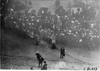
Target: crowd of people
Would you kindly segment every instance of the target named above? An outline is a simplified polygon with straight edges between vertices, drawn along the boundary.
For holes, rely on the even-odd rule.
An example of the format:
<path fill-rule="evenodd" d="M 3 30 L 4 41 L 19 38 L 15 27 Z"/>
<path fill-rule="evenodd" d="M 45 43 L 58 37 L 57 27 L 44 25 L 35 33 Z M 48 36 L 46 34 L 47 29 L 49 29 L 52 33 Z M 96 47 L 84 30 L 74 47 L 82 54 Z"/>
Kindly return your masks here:
<path fill-rule="evenodd" d="M 74 6 L 70 8 L 70 7 L 65 9 L 58 1 L 58 5 L 57 3 L 55 7 L 54 13 L 51 11 L 49 11 L 49 8 L 45 7 L 41 7 L 37 13 L 36 10 L 34 10 L 30 8 L 26 9 L 23 13 L 23 11 L 21 12 L 17 12 L 12 9 L 9 9 L 10 13 L 8 16 L 8 18 L 6 17 L 5 19 L 8 24 L 10 22 L 11 25 L 14 26 L 19 29 L 24 31 L 29 35 L 32 37 L 37 36 L 46 35 L 44 36 L 52 39 L 56 37 L 57 36 L 64 35 L 66 37 L 67 35 L 71 35 L 71 36 L 76 38 L 77 36 L 77 38 L 78 39 L 74 39 L 78 42 L 80 42 L 80 38 L 78 38 L 79 37 L 83 37 L 81 39 L 86 38 L 88 42 L 87 43 L 93 40 L 93 38 L 99 38 L 100 36 L 98 32 L 99 32 L 98 27 L 100 26 L 96 26 L 99 24 L 97 23 L 95 23 L 96 12 L 95 7 L 94 9 L 91 5 L 83 3 L 79 4 L 81 6 L 77 7 L 74 7 Z M 72 39 L 73 40 L 71 37 L 70 40 Z"/>

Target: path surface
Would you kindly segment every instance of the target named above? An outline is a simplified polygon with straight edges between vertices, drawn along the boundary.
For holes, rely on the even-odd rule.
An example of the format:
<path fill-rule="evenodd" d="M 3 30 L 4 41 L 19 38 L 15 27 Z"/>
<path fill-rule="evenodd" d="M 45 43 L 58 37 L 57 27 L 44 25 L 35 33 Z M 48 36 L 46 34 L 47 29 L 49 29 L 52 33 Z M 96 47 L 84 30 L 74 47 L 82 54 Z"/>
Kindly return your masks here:
<path fill-rule="evenodd" d="M 48 64 L 48 69 L 68 69 L 66 70 L 71 69 L 78 70 L 78 69 L 82 70 L 86 67 L 96 67 L 94 66 L 98 67 L 99 70 L 100 66 L 99 68 L 98 64 L 94 64 L 93 62 L 93 64 L 88 62 L 87 63 L 85 59 L 85 61 L 79 58 L 71 56 L 70 53 L 69 55 L 67 51 L 66 53 L 66 57 L 65 55 L 64 59 L 59 58 L 60 54 L 59 55 L 59 50 L 51 50 L 50 48 L 46 47 L 35 46 L 31 45 L 33 46 L 27 47 L 29 48 L 29 52 L 31 52 L 27 55 L 22 55 L 24 54 L 20 55 L 15 54 L 17 55 L 3 55 L 3 57 L 8 58 L 8 61 L 10 61 L 6 63 L 2 63 L 5 65 L 6 64 L 8 68 L 17 69 L 30 69 L 30 67 L 34 67 L 32 68 L 37 70 L 41 68 L 36 67 L 38 66 L 38 64 L 37 60 L 35 56 L 36 51 L 39 51 L 43 57 L 44 57 Z"/>

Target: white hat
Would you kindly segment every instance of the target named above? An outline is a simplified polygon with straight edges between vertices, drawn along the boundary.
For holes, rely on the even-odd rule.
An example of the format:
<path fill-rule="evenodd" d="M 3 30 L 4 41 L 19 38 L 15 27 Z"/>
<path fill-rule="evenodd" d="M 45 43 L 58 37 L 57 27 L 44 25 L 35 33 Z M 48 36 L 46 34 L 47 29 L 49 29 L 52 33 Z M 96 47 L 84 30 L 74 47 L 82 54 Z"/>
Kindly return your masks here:
<path fill-rule="evenodd" d="M 39 53 L 39 51 L 35 52 L 38 53 Z"/>

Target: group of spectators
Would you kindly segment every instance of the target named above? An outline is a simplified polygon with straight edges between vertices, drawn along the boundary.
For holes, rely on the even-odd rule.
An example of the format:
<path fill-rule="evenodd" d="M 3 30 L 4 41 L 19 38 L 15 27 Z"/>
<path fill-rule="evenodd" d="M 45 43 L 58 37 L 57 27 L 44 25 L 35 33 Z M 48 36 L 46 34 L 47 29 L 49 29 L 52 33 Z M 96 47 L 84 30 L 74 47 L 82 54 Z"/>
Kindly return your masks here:
<path fill-rule="evenodd" d="M 48 33 L 51 33 L 51 31 L 58 33 L 62 31 L 68 31 L 68 28 L 71 29 L 71 26 L 69 25 L 72 25 L 71 22 L 72 24 L 71 20 L 75 21 L 76 20 L 79 18 L 83 18 L 79 16 L 84 15 L 82 14 L 84 13 L 80 12 L 80 8 L 77 9 L 77 11 L 78 11 L 75 15 L 74 10 L 70 9 L 65 10 L 67 9 L 65 9 L 61 6 L 59 6 L 59 8 L 58 6 L 54 12 L 54 14 L 52 14 L 52 11 L 49 11 L 49 8 L 43 7 L 40 8 L 37 14 L 36 11 L 36 10 L 29 9 L 25 10 L 24 14 L 23 12 L 17 12 L 17 13 L 12 10 L 12 14 L 14 14 L 11 16 L 15 17 L 10 19 L 17 20 L 13 23 L 23 29 L 24 31 L 29 32 L 30 32 L 31 35 L 33 35 L 37 32 L 35 31 L 38 30 L 40 31 L 36 31 L 39 32 L 43 29 L 50 29 L 50 32 Z M 79 27 L 79 25 L 74 25 L 77 27 Z M 76 23 L 78 23 L 77 20 Z M 21 23 L 23 24 L 20 24 Z"/>
<path fill-rule="evenodd" d="M 86 5 L 83 3 L 82 2 L 82 6 L 76 7 L 67 8 L 65 9 L 62 5 L 56 6 L 54 11 L 49 11 L 49 8 L 45 7 L 41 7 L 37 13 L 36 10 L 30 9 L 32 8 L 28 9 L 27 9 L 23 12 L 14 12 L 14 11 L 12 8 L 11 11 L 12 14 L 10 18 L 14 20 L 13 24 L 17 25 L 15 26 L 21 28 L 22 30 L 26 32 L 30 35 L 33 36 L 37 34 L 39 34 L 42 32 L 40 31 L 45 31 L 45 34 L 50 37 L 53 33 L 56 37 L 56 35 L 60 35 L 62 33 L 66 35 L 67 34 L 76 36 L 78 34 L 83 37 L 87 36 L 89 35 L 88 32 L 90 33 L 92 32 L 89 32 L 91 27 L 95 29 L 94 31 L 97 32 L 97 29 L 93 27 L 97 26 L 95 25 L 93 19 L 95 18 L 96 12 L 94 8 L 91 7 L 93 6 Z M 94 36 L 92 33 L 91 35 Z M 13 19 L 12 17 L 13 15 Z"/>
<path fill-rule="evenodd" d="M 98 22 L 99 20 L 95 18 L 98 16 L 99 12 L 94 6 L 80 2 L 76 2 L 75 4 L 77 5 L 67 6 L 69 7 L 65 8 L 61 5 L 60 6 L 60 2 L 58 2 L 58 5 L 55 5 L 53 10 L 51 11 L 50 12 L 49 8 L 45 7 L 41 7 L 38 11 L 31 9 L 33 8 L 28 8 L 23 11 L 17 11 L 17 12 L 12 8 L 11 8 L 8 10 L 10 14 L 6 15 L 8 16 L 3 19 L 5 19 L 7 24 L 9 25 L 10 24 L 15 27 L 26 32 L 29 36 L 34 37 L 36 35 L 37 37 L 37 35 L 41 37 L 41 33 L 42 34 L 46 36 L 46 38 L 48 38 L 52 39 L 53 37 L 56 38 L 56 35 L 58 37 L 62 35 L 65 37 L 68 35 L 70 36 L 71 34 L 71 39 L 70 37 L 69 42 L 70 40 L 74 40 L 73 38 L 76 38 L 74 39 L 76 40 L 74 41 L 79 43 L 81 38 L 82 39 L 83 39 L 85 44 L 85 41 L 87 41 L 87 46 L 89 42 L 89 46 L 90 45 L 90 41 L 91 41 L 95 38 L 100 38 L 99 30 L 99 26 L 100 26 Z M 87 40 L 84 40 L 85 39 Z"/>

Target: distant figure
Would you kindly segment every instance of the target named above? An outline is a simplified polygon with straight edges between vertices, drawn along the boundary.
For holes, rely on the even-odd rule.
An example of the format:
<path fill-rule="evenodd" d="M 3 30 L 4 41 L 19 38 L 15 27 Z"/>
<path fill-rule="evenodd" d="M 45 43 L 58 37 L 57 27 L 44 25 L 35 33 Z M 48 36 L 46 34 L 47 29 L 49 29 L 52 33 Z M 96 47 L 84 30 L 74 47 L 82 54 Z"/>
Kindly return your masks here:
<path fill-rule="evenodd" d="M 56 0 L 55 3 L 56 8 L 58 8 L 60 5 L 60 0 Z"/>
<path fill-rule="evenodd" d="M 36 41 L 36 45 L 39 45 L 38 41 Z"/>
<path fill-rule="evenodd" d="M 64 58 L 62 57 L 65 56 L 65 49 L 62 47 L 60 50 L 60 58 Z"/>
<path fill-rule="evenodd" d="M 52 44 L 52 49 L 57 49 L 56 45 L 53 43 Z"/>
<path fill-rule="evenodd" d="M 37 56 L 37 59 L 39 63 L 38 65 L 40 65 L 40 60 L 41 56 L 39 52 L 37 51 L 35 55 Z"/>
<path fill-rule="evenodd" d="M 44 64 L 42 68 L 40 69 L 43 70 L 47 70 L 47 64 L 45 60 L 44 63 Z"/>
<path fill-rule="evenodd" d="M 88 67 L 87 70 L 90 70 L 90 67 Z"/>
<path fill-rule="evenodd" d="M 39 67 L 42 67 L 42 64 L 44 60 L 44 59 L 41 55 L 39 62 Z"/>
<path fill-rule="evenodd" d="M 31 67 L 30 70 L 33 70 L 33 67 Z"/>
<path fill-rule="evenodd" d="M 60 50 L 60 58 L 63 58 L 63 46 Z"/>
<path fill-rule="evenodd" d="M 97 69 L 97 67 L 91 67 L 93 68 L 91 69 L 96 71 Z"/>

